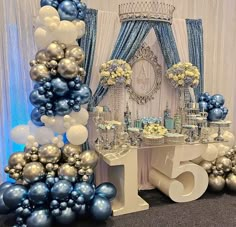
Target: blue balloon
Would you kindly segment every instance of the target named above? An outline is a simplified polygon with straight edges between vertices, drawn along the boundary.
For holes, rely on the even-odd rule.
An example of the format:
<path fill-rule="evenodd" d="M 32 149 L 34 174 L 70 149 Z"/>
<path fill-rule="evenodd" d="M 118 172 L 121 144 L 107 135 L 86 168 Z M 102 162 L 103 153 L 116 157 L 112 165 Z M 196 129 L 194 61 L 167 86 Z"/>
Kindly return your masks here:
<path fill-rule="evenodd" d="M 65 96 L 69 91 L 69 89 L 66 81 L 62 78 L 58 78 L 60 77 L 54 79 L 53 78 L 51 82 L 52 88 L 52 90 L 56 95 L 61 96 Z"/>
<path fill-rule="evenodd" d="M 42 116 L 39 111 L 38 108 L 34 108 L 31 113 L 31 120 L 35 125 L 39 126 L 43 126 L 45 124 L 41 122 L 41 116 Z"/>
<path fill-rule="evenodd" d="M 11 211 L 10 210 L 6 205 L 3 200 L 3 195 L 5 191 L 7 188 L 3 188 L 2 190 L 1 188 L 0 195 L 0 214 L 7 214 Z"/>
<path fill-rule="evenodd" d="M 225 107 L 224 106 L 222 110 L 223 112 L 222 120 L 224 120 L 226 117 L 228 113 L 228 109 Z"/>
<path fill-rule="evenodd" d="M 46 184 L 42 182 L 38 182 L 34 184 L 30 187 L 28 194 L 29 198 L 33 203 L 37 205 L 44 204 L 46 202 L 47 202 L 49 194 L 49 190 Z"/>
<path fill-rule="evenodd" d="M 218 121 L 222 119 L 223 115 L 223 111 L 219 108 L 215 108 L 211 110 L 208 112 L 208 120 L 211 121 Z"/>
<path fill-rule="evenodd" d="M 214 107 L 212 104 L 208 103 L 208 107 L 207 105 L 208 111 L 213 109 Z"/>
<path fill-rule="evenodd" d="M 201 94 L 198 99 L 198 102 L 205 101 L 205 96 Z"/>
<path fill-rule="evenodd" d="M 212 105 L 215 107 L 216 101 L 215 99 L 211 98 L 210 103 Z"/>
<path fill-rule="evenodd" d="M 71 1 L 67 0 L 66 0 L 61 3 L 60 4 L 58 8 L 58 12 L 60 16 L 61 20 L 65 20 L 72 21 L 76 19 L 78 14 L 78 11 L 75 3 Z"/>
<path fill-rule="evenodd" d="M 206 112 L 208 109 L 208 103 L 204 101 L 200 101 L 202 102 L 199 102 L 199 110 L 202 112 Z"/>
<path fill-rule="evenodd" d="M 223 106 L 225 101 L 223 96 L 219 94 L 214 95 L 212 96 L 212 100 L 215 100 L 216 103 L 219 103 L 219 106 Z"/>
<path fill-rule="evenodd" d="M 84 20 L 85 18 L 86 13 L 84 11 L 80 11 L 78 14 L 77 18 L 80 20 Z"/>
<path fill-rule="evenodd" d="M 61 201 L 66 201 L 70 196 L 71 191 L 72 193 L 73 188 L 72 184 L 69 181 L 65 180 L 59 180 L 59 181 L 55 183 L 53 187 L 51 189 L 51 195 L 53 199 Z"/>
<path fill-rule="evenodd" d="M 110 200 L 114 199 L 117 193 L 117 191 L 114 185 L 108 182 L 104 183 L 103 183 L 99 185 L 96 189 L 96 194 L 101 196 L 104 197 L 105 197 L 109 200 Z"/>
<path fill-rule="evenodd" d="M 80 89 L 78 90 L 73 90 L 71 93 L 71 98 L 76 99 L 78 97 L 80 97 L 80 102 L 81 104 L 85 104 L 88 103 L 91 97 L 92 93 L 90 88 L 86 85 L 82 85 Z"/>
<path fill-rule="evenodd" d="M 81 183 L 76 183 L 74 187 L 74 192 L 75 190 L 78 194 L 83 196 L 85 202 L 88 202 L 93 199 L 93 198 L 95 194 L 95 189 L 92 187 L 93 186 L 85 182 L 79 182 Z"/>
<path fill-rule="evenodd" d="M 55 111 L 57 115 L 62 116 L 70 114 L 72 110 L 69 104 L 69 100 L 65 99 L 60 99 L 56 101 L 55 102 Z"/>
<path fill-rule="evenodd" d="M 16 209 L 27 197 L 27 188 L 21 185 L 13 185 L 5 190 L 3 196 L 3 200 L 7 207 L 9 207 L 11 209 Z"/>
<path fill-rule="evenodd" d="M 88 213 L 87 210 L 87 206 L 85 204 L 76 206 L 74 206 L 78 208 L 75 210 L 76 214 L 80 217 L 86 217 Z M 77 207 L 79 206 L 79 208 Z"/>
<path fill-rule="evenodd" d="M 1 184 L 0 187 L 0 191 L 5 190 L 5 189 L 10 187 L 11 185 L 12 187 L 12 183 L 8 182 L 5 182 Z"/>
<path fill-rule="evenodd" d="M 90 212 L 93 218 L 98 221 L 104 221 L 109 218 L 110 215 L 111 217 L 112 211 L 112 210 L 110 202 L 107 198 L 96 195 L 91 203 L 90 210 Z"/>
<path fill-rule="evenodd" d="M 32 105 L 36 106 L 34 107 L 39 107 L 46 104 L 46 103 L 50 102 L 50 99 L 45 97 L 45 95 L 40 95 L 38 90 L 36 89 L 37 90 L 33 90 L 31 93 L 29 98 Z"/>
<path fill-rule="evenodd" d="M 27 220 L 27 222 L 26 220 L 27 227 L 51 227 L 52 223 L 52 219 L 49 210 L 43 209 L 38 209 L 40 210 L 35 210 Z"/>
<path fill-rule="evenodd" d="M 56 221 L 61 224 L 66 225 L 70 224 L 76 219 L 76 215 L 74 211 L 70 208 L 68 207 L 64 210 L 62 210 L 61 215 L 55 217 Z"/>
<path fill-rule="evenodd" d="M 76 5 L 79 10 L 85 12 L 87 8 L 87 5 L 85 3 L 81 2 Z"/>
<path fill-rule="evenodd" d="M 56 8 L 58 7 L 59 3 L 57 0 L 41 0 L 40 5 L 41 7 L 46 6 L 48 5 L 53 7 Z"/>

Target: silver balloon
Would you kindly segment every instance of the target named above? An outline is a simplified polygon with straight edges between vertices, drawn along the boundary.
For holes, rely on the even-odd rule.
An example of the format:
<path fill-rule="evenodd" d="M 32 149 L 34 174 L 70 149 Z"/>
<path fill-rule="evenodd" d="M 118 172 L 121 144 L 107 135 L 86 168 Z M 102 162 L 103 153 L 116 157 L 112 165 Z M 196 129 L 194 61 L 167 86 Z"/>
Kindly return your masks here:
<path fill-rule="evenodd" d="M 82 147 L 80 146 L 78 146 L 70 144 L 66 144 L 63 148 L 62 153 L 63 153 L 63 157 L 66 159 L 67 159 L 77 154 L 79 155 L 82 151 Z"/>
<path fill-rule="evenodd" d="M 234 173 L 230 173 L 227 177 L 226 180 L 226 184 L 228 188 L 232 191 L 236 192 L 236 175 Z"/>
<path fill-rule="evenodd" d="M 96 152 L 95 151 L 91 151 L 90 150 L 82 152 L 80 156 L 81 162 L 80 166 L 86 169 L 90 169 L 88 168 L 94 169 L 96 165 L 98 160 L 98 156 Z"/>
<path fill-rule="evenodd" d="M 60 59 L 64 58 L 65 55 L 63 47 L 57 42 L 52 42 L 47 48 L 47 55 L 48 55 L 50 59 L 55 60 L 60 60 Z"/>
<path fill-rule="evenodd" d="M 223 190 L 225 186 L 225 179 L 221 176 L 214 176 L 212 173 L 209 177 L 209 187 L 212 191 L 217 192 L 219 192 Z"/>
<path fill-rule="evenodd" d="M 58 69 L 57 69 L 59 74 L 64 78 L 69 79 L 75 78 L 78 74 L 79 70 L 79 66 L 78 65 L 74 59 L 66 58 L 65 58 L 61 60 L 58 65 Z"/>
<path fill-rule="evenodd" d="M 26 162 L 25 157 L 24 159 L 25 153 L 23 152 L 16 152 L 14 153 L 10 156 L 10 157 L 8 161 L 8 164 L 10 168 L 13 168 L 18 165 L 18 166 L 20 165 L 21 167 L 25 166 Z"/>
<path fill-rule="evenodd" d="M 230 171 L 232 167 L 232 163 L 230 159 L 223 156 L 224 157 L 220 157 L 216 159 L 216 166 L 218 166 L 223 169 L 224 172 L 228 172 Z"/>
<path fill-rule="evenodd" d="M 50 78 L 50 73 L 47 67 L 43 64 L 37 64 L 33 66 L 30 71 L 30 75 L 31 79 L 35 81 L 39 81 L 44 78 Z"/>
<path fill-rule="evenodd" d="M 26 164 L 26 165 L 23 170 L 23 177 L 26 182 L 31 183 L 38 181 L 43 179 L 45 175 L 45 170 L 43 165 L 39 162 L 33 162 Z"/>
<path fill-rule="evenodd" d="M 47 144 L 42 146 L 39 148 L 38 157 L 39 155 L 39 161 L 45 164 L 46 163 L 55 163 L 59 162 L 59 161 L 61 157 L 61 150 L 55 145 L 51 144 Z"/>
<path fill-rule="evenodd" d="M 50 62 L 50 57 L 48 55 L 46 50 L 41 50 L 37 52 L 35 58 L 35 60 L 39 63 L 46 64 L 49 60 Z"/>
<path fill-rule="evenodd" d="M 207 173 L 211 173 L 212 169 L 212 163 L 208 161 L 202 161 L 200 164 L 200 166 L 204 168 L 205 169 Z"/>
<path fill-rule="evenodd" d="M 74 58 L 77 64 L 80 65 L 84 62 L 85 56 L 83 49 L 78 46 L 74 45 L 72 46 L 71 46 L 66 49 L 65 56 L 67 58 Z"/>
<path fill-rule="evenodd" d="M 58 175 L 60 179 L 62 179 L 67 180 L 71 182 L 75 182 L 77 179 L 77 170 L 76 168 L 72 166 L 67 163 L 63 164 L 63 165 L 59 167 L 58 171 Z"/>

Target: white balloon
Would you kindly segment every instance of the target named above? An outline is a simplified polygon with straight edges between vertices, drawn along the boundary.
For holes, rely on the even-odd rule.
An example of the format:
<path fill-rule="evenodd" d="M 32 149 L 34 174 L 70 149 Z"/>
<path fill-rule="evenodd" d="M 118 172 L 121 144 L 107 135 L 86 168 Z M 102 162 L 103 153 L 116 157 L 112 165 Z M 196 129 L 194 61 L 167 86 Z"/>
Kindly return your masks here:
<path fill-rule="evenodd" d="M 208 144 L 208 147 L 205 153 L 203 153 L 201 157 L 203 158 L 201 159 L 208 161 L 212 161 L 216 159 L 218 155 L 218 150 L 216 146 L 212 144 Z"/>
<path fill-rule="evenodd" d="M 89 117 L 89 113 L 88 112 L 85 108 L 80 108 L 82 109 L 78 112 L 76 112 L 72 111 L 70 114 L 70 116 L 74 119 L 77 124 L 86 125 L 87 125 Z"/>
<path fill-rule="evenodd" d="M 68 45 L 74 43 L 76 41 L 77 37 L 77 31 L 76 27 L 72 22 L 68 21 L 61 21 L 59 26 L 53 33 L 53 37 L 55 37 L 55 39 L 63 43 Z"/>
<path fill-rule="evenodd" d="M 230 148 L 234 146 L 235 144 L 235 138 L 234 134 L 228 131 L 225 131 L 223 134 L 223 136 L 226 142 L 223 142 L 224 145 L 230 147 Z"/>
<path fill-rule="evenodd" d="M 51 141 L 54 137 L 54 131 L 53 133 L 52 129 L 45 127 L 40 127 L 36 130 L 35 135 L 35 139 L 37 143 L 38 141 L 38 144 L 42 145 L 46 144 L 51 143 Z"/>
<path fill-rule="evenodd" d="M 51 127 L 53 131 L 59 134 L 64 134 L 66 131 L 67 130 L 64 126 L 64 120 L 63 116 L 55 116 L 55 122 Z"/>
<path fill-rule="evenodd" d="M 54 40 L 51 33 L 43 28 L 42 27 L 38 27 L 40 28 L 37 28 L 34 34 L 35 38 L 36 46 L 37 44 L 38 49 L 43 49 L 45 48 Z"/>
<path fill-rule="evenodd" d="M 53 17 L 55 17 L 60 18 L 58 12 L 54 7 L 50 6 L 46 6 L 42 7 L 39 11 L 39 17 L 40 21 L 43 25 L 47 26 L 47 24 L 45 22 L 45 18 L 50 17 L 48 18 Z"/>
<path fill-rule="evenodd" d="M 29 121 L 28 124 L 30 132 L 30 135 L 34 136 L 36 131 L 38 128 L 32 121 Z"/>
<path fill-rule="evenodd" d="M 218 157 L 222 157 L 222 156 L 226 155 L 227 151 L 231 148 L 230 147 L 223 145 L 225 144 L 220 143 L 219 144 L 215 144 L 216 148 L 217 146 L 218 152 Z"/>
<path fill-rule="evenodd" d="M 77 30 L 77 38 L 79 39 L 84 36 L 85 32 L 85 22 L 81 20 L 76 20 L 72 22 L 74 23 L 73 24 L 76 26 Z"/>
<path fill-rule="evenodd" d="M 88 137 L 88 132 L 87 128 L 82 125 L 76 125 L 74 126 L 73 126 L 69 129 L 68 130 L 66 134 L 66 136 L 69 142 L 74 145 L 81 145 L 86 142 L 86 141 Z"/>
<path fill-rule="evenodd" d="M 25 144 L 27 141 L 28 137 L 30 134 L 30 130 L 28 125 L 18 125 L 18 126 L 12 129 L 11 132 L 11 139 L 15 142 L 19 144 Z"/>

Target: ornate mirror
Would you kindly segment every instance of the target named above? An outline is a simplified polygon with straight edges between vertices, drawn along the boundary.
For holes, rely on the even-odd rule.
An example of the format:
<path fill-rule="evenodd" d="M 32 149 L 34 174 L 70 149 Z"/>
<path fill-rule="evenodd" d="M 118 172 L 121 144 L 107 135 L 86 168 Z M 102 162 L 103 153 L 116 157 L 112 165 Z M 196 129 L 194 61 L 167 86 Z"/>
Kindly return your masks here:
<path fill-rule="evenodd" d="M 162 74 L 161 67 L 158 63 L 158 59 L 151 50 L 151 48 L 144 43 L 138 50 L 135 54 L 133 58 L 129 61 L 130 66 L 131 65 L 133 72 L 131 85 L 128 87 L 128 91 L 130 94 L 130 98 L 134 100 L 139 104 L 145 104 L 149 101 L 153 99 L 154 99 L 154 94 L 160 89 L 162 78 Z"/>

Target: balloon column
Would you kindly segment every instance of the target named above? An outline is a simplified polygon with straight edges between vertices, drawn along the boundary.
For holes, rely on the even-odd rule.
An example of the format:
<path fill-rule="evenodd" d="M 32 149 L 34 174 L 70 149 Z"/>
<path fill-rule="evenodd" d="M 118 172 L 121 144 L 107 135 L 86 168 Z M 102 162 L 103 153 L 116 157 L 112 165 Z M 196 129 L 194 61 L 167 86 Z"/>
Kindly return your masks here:
<path fill-rule="evenodd" d="M 82 82 L 86 72 L 82 66 L 85 56 L 84 52 L 79 46 L 74 44 L 85 32 L 84 21 L 73 20 L 81 17 L 79 9 L 79 5 L 86 6 L 78 0 L 68 1 L 42 0 L 39 15 L 40 26 L 35 32 L 36 42 L 41 49 L 31 63 L 30 77 L 35 83 L 34 88 L 29 97 L 34 108 L 31 114 L 31 121 L 26 125 L 20 125 L 11 130 L 11 137 L 16 143 L 25 144 L 24 151 L 15 152 L 10 157 L 5 171 L 16 183 L 10 183 L 6 182 L 0 185 L 0 214 L 7 214 L 13 211 L 16 215 L 16 227 L 43 227 L 56 226 L 55 222 L 67 225 L 73 222 L 76 218 L 89 216 L 98 221 L 104 221 L 111 215 L 112 211 L 110 202 L 116 195 L 116 188 L 110 182 L 103 183 L 96 187 L 94 183 L 94 172 L 98 159 L 97 152 L 90 150 L 82 151 L 81 145 L 88 139 L 88 131 L 86 127 L 89 116 L 87 110 L 80 106 L 87 104 L 91 96 L 91 89 Z M 72 21 L 60 21 L 58 11 L 61 18 Z M 77 16 L 72 19 L 73 12 Z M 77 11 L 73 11 L 74 5 Z"/>
<path fill-rule="evenodd" d="M 200 111 L 204 112 L 208 112 L 208 120 L 211 121 L 215 121 L 224 120 L 226 117 L 228 113 L 228 109 L 225 107 L 224 106 L 225 101 L 223 96 L 219 94 L 216 94 L 212 96 L 207 92 L 200 94 L 199 99 L 199 105 Z"/>
<path fill-rule="evenodd" d="M 234 147 L 228 150 L 224 156 L 218 157 L 215 161 L 211 162 L 207 161 L 202 161 L 200 164 L 207 172 L 209 175 L 209 189 L 210 189 L 215 192 L 219 192 L 222 191 L 226 185 L 228 189 L 234 192 L 236 192 L 236 146 L 234 146 Z"/>

